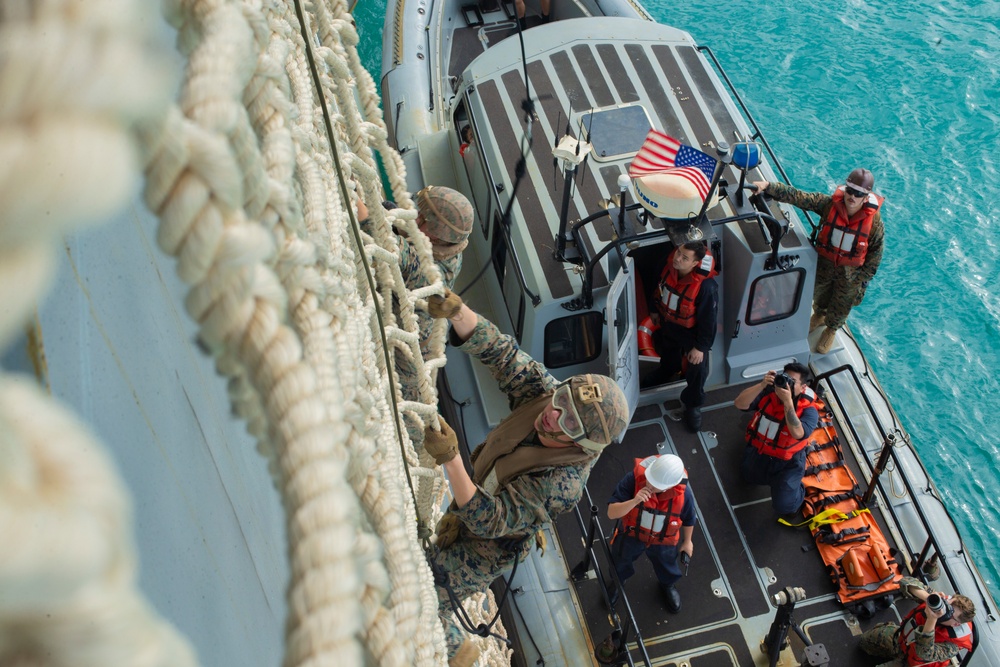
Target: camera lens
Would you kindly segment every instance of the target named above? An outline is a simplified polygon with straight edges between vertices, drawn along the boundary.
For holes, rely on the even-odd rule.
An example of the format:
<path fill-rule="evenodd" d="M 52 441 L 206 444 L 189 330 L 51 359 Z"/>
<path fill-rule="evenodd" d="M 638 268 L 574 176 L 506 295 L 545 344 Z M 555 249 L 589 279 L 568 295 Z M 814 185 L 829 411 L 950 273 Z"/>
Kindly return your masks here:
<path fill-rule="evenodd" d="M 934 593 L 928 596 L 926 600 L 927 607 L 937 612 L 943 605 L 943 601 L 939 594 Z"/>

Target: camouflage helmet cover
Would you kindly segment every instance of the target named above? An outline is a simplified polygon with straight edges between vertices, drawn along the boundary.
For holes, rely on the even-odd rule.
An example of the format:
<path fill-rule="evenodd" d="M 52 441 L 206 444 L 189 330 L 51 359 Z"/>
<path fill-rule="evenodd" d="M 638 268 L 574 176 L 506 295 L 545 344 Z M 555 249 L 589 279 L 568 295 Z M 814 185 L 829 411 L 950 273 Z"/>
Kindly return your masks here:
<path fill-rule="evenodd" d="M 466 240 L 472 231 L 474 213 L 472 205 L 463 194 L 451 188 L 440 186 L 428 186 L 419 191 L 416 196 L 418 211 L 425 224 L 426 233 L 445 244 L 458 244 Z"/>
<path fill-rule="evenodd" d="M 577 440 L 577 444 L 586 449 L 599 452 L 619 438 L 627 426 L 629 415 L 628 403 L 623 392 L 615 380 L 607 376 L 595 374 L 574 375 L 568 382 L 573 401 L 582 422 L 586 435 L 583 439 Z"/>

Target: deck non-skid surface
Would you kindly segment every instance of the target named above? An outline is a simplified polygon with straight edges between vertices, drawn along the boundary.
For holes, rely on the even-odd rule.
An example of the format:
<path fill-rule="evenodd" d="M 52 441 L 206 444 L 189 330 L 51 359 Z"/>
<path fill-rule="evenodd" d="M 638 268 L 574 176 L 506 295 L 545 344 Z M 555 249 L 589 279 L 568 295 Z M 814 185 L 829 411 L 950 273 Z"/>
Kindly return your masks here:
<path fill-rule="evenodd" d="M 694 554 L 688 575 L 675 585 L 683 600 L 680 614 L 667 613 L 652 567 L 643 555 L 636 562 L 636 572 L 624 588 L 651 660 L 684 660 L 693 665 L 752 665 L 761 658 L 757 647 L 775 614 L 768 597 L 788 586 L 805 588 L 807 599 L 796 607 L 793 617 L 816 643 L 824 643 L 831 656 L 831 665 L 877 665 L 857 648 L 857 634 L 877 622 L 898 619 L 895 609 L 878 611 L 875 618 L 858 622 L 848 615 L 834 596 L 835 591 L 809 532 L 779 525 L 773 512 L 767 487 L 746 486 L 738 471 L 744 450 L 743 434 L 749 416 L 731 405 L 741 387 L 710 392 L 703 414 L 702 434 L 692 434 L 677 420 L 678 402 L 641 407 L 637 412 L 622 444 L 604 452 L 587 485 L 604 534 L 610 538 L 615 524 L 606 518 L 607 502 L 620 479 L 632 469 L 635 459 L 658 453 L 677 453 L 684 461 L 698 508 L 699 522 L 694 535 Z M 610 563 L 598 543 L 599 558 L 589 577 L 575 584 L 594 642 L 599 644 L 612 631 L 612 619 L 595 575 L 599 571 L 607 583 L 612 579 Z M 571 513 L 557 520 L 557 531 L 572 566 L 582 559 L 580 522 Z M 752 618 L 755 628 L 763 628 L 761 637 L 745 637 L 738 624 Z M 802 643 L 792 637 L 792 644 L 801 657 Z M 585 501 L 580 508 L 585 521 L 590 515 Z M 618 615 L 626 614 L 623 601 L 616 608 Z M 641 664 L 638 650 L 631 655 Z"/>
<path fill-rule="evenodd" d="M 474 103 L 481 103 L 485 114 L 474 122 L 481 138 L 495 144 L 501 163 L 492 167 L 496 179 L 506 170 L 503 186 L 513 185 L 527 128 L 522 105 L 529 92 L 534 104 L 533 140 L 527 156 L 527 177 L 519 180 L 517 194 L 519 215 L 528 229 L 534 253 L 522 260 L 538 266 L 554 299 L 569 297 L 579 285 L 566 274 L 566 266 L 552 259 L 553 231 L 564 201 L 565 180 L 553 168 L 552 147 L 565 132 L 578 137 L 592 110 L 639 103 L 649 115 L 651 125 L 690 145 L 714 154 L 716 143 L 736 140 L 736 125 L 701 56 L 692 44 L 625 43 L 621 40 L 596 39 L 591 42 L 580 41 L 527 58 L 529 63 L 494 73 L 487 70 L 475 83 Z M 616 182 L 625 170 L 622 162 L 600 163 L 596 158 L 585 161 L 577 174 L 567 204 L 567 220 L 571 222 L 585 218 L 598 209 L 599 202 L 620 190 Z M 448 65 L 449 74 L 458 77 L 473 59 L 508 34 L 516 40 L 511 21 L 498 11 L 486 15 L 487 26 L 455 29 Z M 616 236 L 608 219 L 599 219 L 581 237 L 588 257 Z M 546 35 L 545 29 L 529 29 L 522 33 L 529 55 Z M 595 288 L 608 284 L 600 265 L 593 278 Z M 728 166 L 724 172 L 730 183 L 737 183 L 739 176 Z M 708 212 L 711 219 L 723 215 L 723 207 L 715 207 Z M 525 88 L 525 71 L 530 89 Z"/>

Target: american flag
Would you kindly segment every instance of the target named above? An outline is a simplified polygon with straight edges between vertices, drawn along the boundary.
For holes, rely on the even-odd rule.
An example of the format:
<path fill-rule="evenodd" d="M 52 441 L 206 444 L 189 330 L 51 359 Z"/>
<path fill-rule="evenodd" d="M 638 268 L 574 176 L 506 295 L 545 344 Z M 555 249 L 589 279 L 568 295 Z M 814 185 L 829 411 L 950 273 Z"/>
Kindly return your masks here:
<path fill-rule="evenodd" d="M 710 156 L 654 129 L 650 129 L 643 144 L 631 163 L 628 174 L 633 178 L 656 173 L 670 173 L 679 175 L 694 183 L 703 199 L 708 195 L 717 161 Z"/>

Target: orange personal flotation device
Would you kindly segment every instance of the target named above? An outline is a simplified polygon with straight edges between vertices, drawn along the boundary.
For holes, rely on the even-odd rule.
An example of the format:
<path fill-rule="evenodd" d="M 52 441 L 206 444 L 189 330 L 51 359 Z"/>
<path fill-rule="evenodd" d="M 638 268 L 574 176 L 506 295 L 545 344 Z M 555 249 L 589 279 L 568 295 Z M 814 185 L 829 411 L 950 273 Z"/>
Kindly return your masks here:
<path fill-rule="evenodd" d="M 682 480 L 675 486 L 661 493 L 652 495 L 648 500 L 629 511 L 622 520 L 623 533 L 635 538 L 649 546 L 665 545 L 672 546 L 678 544 L 682 525 L 681 514 L 684 507 L 685 493 L 688 480 L 686 469 Z M 644 459 L 636 458 L 633 471 L 635 478 L 635 494 L 646 486 L 645 470 L 655 457 L 648 457 Z"/>
<path fill-rule="evenodd" d="M 659 325 L 654 323 L 653 324 L 652 317 L 648 316 L 639 324 L 637 334 L 639 354 L 645 356 L 659 358 L 659 356 L 655 349 L 652 336 L 654 332 L 659 329 Z"/>
<path fill-rule="evenodd" d="M 783 460 L 789 460 L 809 444 L 811 438 L 797 439 L 791 435 L 785 422 L 784 406 L 775 393 L 768 393 L 760 400 L 758 407 L 747 428 L 745 440 L 761 454 Z M 795 415 L 800 417 L 805 410 L 816 403 L 816 395 L 810 387 L 805 387 L 796 400 Z"/>
<path fill-rule="evenodd" d="M 806 491 L 805 502 L 802 511 L 816 544 L 817 550 L 826 565 L 831 581 L 837 588 L 838 599 L 855 613 L 867 618 L 873 610 L 872 600 L 896 593 L 902 575 L 892 549 L 870 511 L 861 505 L 861 491 L 856 479 L 844 460 L 839 440 L 829 411 L 818 397 L 814 404 L 820 413 L 820 424 L 808 440 L 806 448 L 806 466 L 802 482 Z"/>
<path fill-rule="evenodd" d="M 711 253 L 707 252 L 701 263 L 687 275 L 681 278 L 673 267 L 673 258 L 677 250 L 675 247 L 668 256 L 660 278 L 655 304 L 660 315 L 665 321 L 672 322 L 684 328 L 692 328 L 696 325 L 695 316 L 695 303 L 702 284 L 706 279 L 714 277 L 717 273 Z"/>
<path fill-rule="evenodd" d="M 873 221 L 885 198 L 870 192 L 859 212 L 849 219 L 844 202 L 844 186 L 840 186 L 833 195 L 833 204 L 820 230 L 815 248 L 817 253 L 839 266 L 862 266 L 864 262 L 868 246 L 868 241 Z"/>
<path fill-rule="evenodd" d="M 897 638 L 901 650 L 906 657 L 906 665 L 921 665 L 921 667 L 946 667 L 952 664 L 951 660 L 931 662 L 923 662 L 916 654 L 915 636 L 917 629 L 922 627 L 926 620 L 926 604 L 922 603 L 915 607 L 903 620 Z M 935 625 L 934 643 L 953 643 L 962 650 L 968 651 L 972 649 L 972 632 L 971 623 L 965 623 L 955 626 Z"/>

